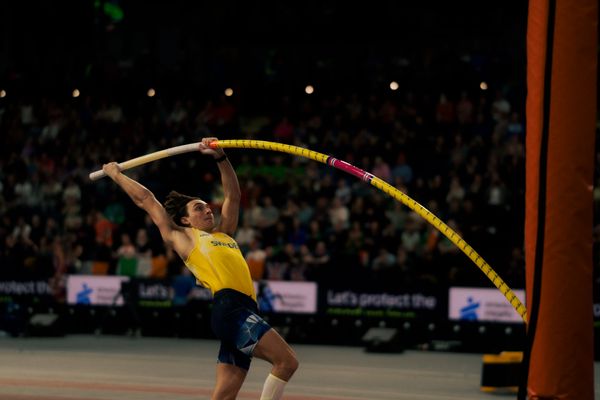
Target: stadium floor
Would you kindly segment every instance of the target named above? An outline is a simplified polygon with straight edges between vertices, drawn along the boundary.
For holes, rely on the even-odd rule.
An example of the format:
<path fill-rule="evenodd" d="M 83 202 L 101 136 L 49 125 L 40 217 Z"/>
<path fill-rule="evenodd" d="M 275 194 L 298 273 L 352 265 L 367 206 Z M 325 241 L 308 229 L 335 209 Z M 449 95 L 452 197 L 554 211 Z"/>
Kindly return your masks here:
<path fill-rule="evenodd" d="M 212 340 L 111 336 L 72 335 L 58 338 L 0 338 L 0 400 L 94 400 L 117 399 L 172 400 L 209 399 L 214 378 L 214 367 L 218 343 Z M 293 345 L 301 363 L 300 368 L 286 389 L 285 400 L 357 400 L 361 399 L 464 400 L 486 400 L 517 398 L 514 394 L 500 395 L 480 392 L 482 355 L 440 352 L 408 351 L 398 354 L 367 353 L 360 347 L 303 345 Z M 243 399 L 258 399 L 263 381 L 269 370 L 269 365 L 261 360 L 255 360 L 238 398 Z M 596 394 L 599 390 L 598 362 L 596 363 Z"/>

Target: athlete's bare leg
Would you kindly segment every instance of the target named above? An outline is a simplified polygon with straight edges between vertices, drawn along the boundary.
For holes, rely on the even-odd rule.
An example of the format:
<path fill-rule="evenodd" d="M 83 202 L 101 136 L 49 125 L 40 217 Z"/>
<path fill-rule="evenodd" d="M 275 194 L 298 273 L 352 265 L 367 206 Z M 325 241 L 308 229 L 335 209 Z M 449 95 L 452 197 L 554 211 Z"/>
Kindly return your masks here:
<path fill-rule="evenodd" d="M 247 374 L 246 370 L 231 364 L 222 363 L 218 363 L 216 369 L 216 383 L 211 400 L 234 400 L 236 397 L 244 381 Z"/>
<path fill-rule="evenodd" d="M 285 384 L 288 382 L 298 367 L 298 361 L 294 352 L 284 339 L 273 329 L 270 329 L 259 341 L 254 350 L 253 355 L 271 363 L 272 367 L 271 373 L 267 378 L 264 385 L 261 399 L 268 400 L 277 400 L 281 398 Z"/>

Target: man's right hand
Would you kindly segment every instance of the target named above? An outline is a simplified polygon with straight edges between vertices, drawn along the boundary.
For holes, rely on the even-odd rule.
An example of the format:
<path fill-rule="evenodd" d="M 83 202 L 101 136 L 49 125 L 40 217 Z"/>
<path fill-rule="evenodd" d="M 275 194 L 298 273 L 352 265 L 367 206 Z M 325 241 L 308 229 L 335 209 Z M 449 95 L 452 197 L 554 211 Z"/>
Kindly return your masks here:
<path fill-rule="evenodd" d="M 120 173 L 120 169 L 117 162 L 111 162 L 110 163 L 104 164 L 102 168 L 106 175 L 113 179 Z"/>

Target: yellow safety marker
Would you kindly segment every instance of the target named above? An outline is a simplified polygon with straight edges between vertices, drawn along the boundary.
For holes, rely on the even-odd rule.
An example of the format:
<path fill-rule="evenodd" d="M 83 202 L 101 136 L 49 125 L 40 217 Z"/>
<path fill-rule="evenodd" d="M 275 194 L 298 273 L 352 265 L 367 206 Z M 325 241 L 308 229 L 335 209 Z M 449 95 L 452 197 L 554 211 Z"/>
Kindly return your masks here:
<path fill-rule="evenodd" d="M 483 365 L 482 369 L 480 390 L 487 393 L 516 393 L 518 392 L 522 370 L 523 353 L 515 351 L 504 351 L 499 354 L 485 354 L 483 357 Z"/>

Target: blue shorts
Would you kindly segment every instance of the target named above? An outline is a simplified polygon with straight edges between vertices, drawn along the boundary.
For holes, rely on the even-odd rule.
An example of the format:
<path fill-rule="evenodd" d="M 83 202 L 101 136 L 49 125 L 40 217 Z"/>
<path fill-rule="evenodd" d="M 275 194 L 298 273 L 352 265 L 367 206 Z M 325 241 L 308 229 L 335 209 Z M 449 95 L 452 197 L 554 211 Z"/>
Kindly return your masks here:
<path fill-rule="evenodd" d="M 222 289 L 214 294 L 211 321 L 211 327 L 215 335 L 221 342 L 218 361 L 222 363 L 231 364 L 247 370 L 249 369 L 254 348 L 263 335 L 271 329 L 270 325 L 259 316 L 257 304 L 251 297 L 232 289 Z"/>

